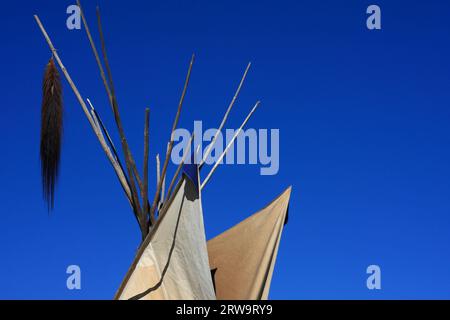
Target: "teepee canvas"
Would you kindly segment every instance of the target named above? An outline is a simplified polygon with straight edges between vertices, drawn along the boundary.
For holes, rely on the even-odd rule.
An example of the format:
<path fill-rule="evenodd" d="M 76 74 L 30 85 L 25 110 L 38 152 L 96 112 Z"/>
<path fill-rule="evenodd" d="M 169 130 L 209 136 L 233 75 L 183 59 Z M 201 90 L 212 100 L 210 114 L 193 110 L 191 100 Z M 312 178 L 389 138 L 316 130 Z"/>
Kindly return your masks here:
<path fill-rule="evenodd" d="M 218 236 L 208 241 L 208 250 L 210 267 L 213 272 L 217 299 L 226 300 L 264 300 L 268 298 L 269 289 L 282 232 L 287 216 L 291 188 L 290 187 L 266 207 Z"/>
<path fill-rule="evenodd" d="M 286 221 L 291 190 L 290 187 L 267 206 L 235 226 L 207 242 L 207 250 L 205 243 L 200 197 L 196 198 L 195 186 L 190 179 L 183 176 L 173 200 L 163 217 L 154 236 L 150 236 L 144 243 L 143 248 L 137 255 L 120 288 L 116 295 L 115 299 L 194 299 L 249 300 L 264 300 L 268 298 L 270 284 L 283 228 Z M 179 219 L 178 229 L 175 220 Z M 196 199 L 192 204 L 190 198 Z M 190 203 L 183 206 L 183 202 Z"/>

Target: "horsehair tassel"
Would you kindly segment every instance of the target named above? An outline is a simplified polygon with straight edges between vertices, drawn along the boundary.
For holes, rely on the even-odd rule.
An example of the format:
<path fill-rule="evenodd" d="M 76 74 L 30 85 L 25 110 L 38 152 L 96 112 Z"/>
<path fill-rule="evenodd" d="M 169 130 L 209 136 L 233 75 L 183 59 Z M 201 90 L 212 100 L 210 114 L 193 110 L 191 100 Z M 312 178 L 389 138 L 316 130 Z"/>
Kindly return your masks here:
<path fill-rule="evenodd" d="M 55 187 L 59 172 L 62 136 L 63 120 L 63 113 L 62 92 L 60 76 L 54 62 L 52 57 L 47 64 L 44 75 L 42 87 L 41 125 L 40 146 L 41 174 L 42 178 L 43 196 L 48 206 L 50 212 L 54 207 L 54 199 Z"/>

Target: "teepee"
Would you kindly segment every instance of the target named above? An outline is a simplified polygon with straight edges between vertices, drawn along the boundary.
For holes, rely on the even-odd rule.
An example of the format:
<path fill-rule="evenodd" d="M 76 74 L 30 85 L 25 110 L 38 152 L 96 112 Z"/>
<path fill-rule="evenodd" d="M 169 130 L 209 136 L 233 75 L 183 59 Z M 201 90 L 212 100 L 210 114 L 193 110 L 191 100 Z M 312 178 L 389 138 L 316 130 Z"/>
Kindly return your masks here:
<path fill-rule="evenodd" d="M 194 183 L 187 175 L 183 175 L 174 197 L 156 228 L 155 233 L 145 240 L 120 286 L 114 299 L 181 299 L 185 300 L 194 299 L 207 300 L 211 299 L 232 300 L 263 300 L 268 299 L 270 285 L 282 232 L 287 216 L 291 187 L 287 189 L 267 206 L 240 223 L 207 242 L 205 240 L 200 196 Z"/>
<path fill-rule="evenodd" d="M 267 299 L 283 228 L 287 220 L 289 202 L 291 191 L 291 186 L 264 208 L 211 240 L 206 241 L 202 205 L 202 190 L 210 180 L 221 161 L 259 105 L 256 103 L 203 181 L 200 172 L 224 125 L 240 91 L 250 66 L 248 65 L 215 135 L 206 149 L 204 155 L 199 158 L 196 149 L 189 153 L 187 149 L 167 189 L 165 187 L 166 173 L 174 142 L 173 133 L 177 126 L 186 93 L 194 60 L 192 56 L 173 125 L 162 169 L 157 154 L 157 185 L 152 203 L 148 199 L 149 109 L 145 109 L 144 134 L 144 163 L 142 175 L 138 172 L 134 159 L 127 142 L 121 120 L 110 67 L 108 61 L 99 10 L 97 8 L 97 17 L 103 64 L 79 1 L 77 1 L 83 23 L 105 87 L 120 137 L 125 165 L 123 165 L 109 133 L 98 112 L 89 99 L 84 99 L 71 78 L 42 23 L 36 14 L 35 19 L 49 46 L 54 60 L 59 67 L 79 102 L 126 195 L 141 232 L 142 241 L 131 265 L 115 295 L 114 299 L 140 299 L 144 300 L 159 299 L 200 299 L 204 300 L 221 299 Z M 45 132 L 51 133 L 53 127 L 46 127 Z M 56 177 L 52 172 L 52 189 Z M 187 146 L 191 147 L 193 134 Z M 192 161 L 184 161 L 190 156 Z M 53 188 L 51 198 L 53 207 Z"/>

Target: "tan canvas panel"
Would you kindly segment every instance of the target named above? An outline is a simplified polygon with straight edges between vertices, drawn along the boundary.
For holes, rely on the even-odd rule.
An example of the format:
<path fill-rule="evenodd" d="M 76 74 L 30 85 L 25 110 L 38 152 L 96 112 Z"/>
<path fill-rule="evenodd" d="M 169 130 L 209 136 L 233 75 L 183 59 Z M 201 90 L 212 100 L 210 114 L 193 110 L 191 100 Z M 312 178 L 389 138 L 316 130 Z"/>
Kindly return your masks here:
<path fill-rule="evenodd" d="M 218 236 L 208 241 L 208 253 L 211 270 L 215 270 L 214 279 L 217 299 L 247 299 L 252 300 L 267 299 L 279 244 L 288 208 L 291 186 L 276 199 L 266 207 Z"/>

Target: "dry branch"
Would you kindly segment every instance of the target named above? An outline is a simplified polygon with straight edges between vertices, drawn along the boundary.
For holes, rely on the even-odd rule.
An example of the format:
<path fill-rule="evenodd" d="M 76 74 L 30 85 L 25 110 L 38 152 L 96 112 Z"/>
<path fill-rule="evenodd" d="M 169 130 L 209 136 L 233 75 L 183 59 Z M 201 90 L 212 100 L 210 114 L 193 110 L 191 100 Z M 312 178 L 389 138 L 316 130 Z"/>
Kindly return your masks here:
<path fill-rule="evenodd" d="M 242 129 L 248 121 L 259 105 L 261 101 L 258 101 L 254 106 L 243 122 L 240 127 L 235 133 L 232 139 L 227 146 L 207 176 L 204 180 L 201 185 L 200 190 L 202 190 L 206 184 L 207 184 L 211 177 L 214 172 L 223 159 L 223 158 L 228 150 L 232 145 L 239 134 L 242 130 Z"/>
<path fill-rule="evenodd" d="M 193 54 L 192 56 L 186 77 L 183 89 L 178 106 L 177 112 L 174 121 L 171 132 L 170 139 L 169 143 L 170 143 L 168 152 L 167 152 L 162 171 L 162 176 L 165 176 L 168 164 L 173 147 L 173 134 L 177 126 L 182 107 L 185 96 L 189 82 L 192 68 L 194 61 L 195 57 Z M 158 202 L 162 186 L 162 181 L 160 178 L 155 194 L 150 212 L 150 216 L 154 216 L 154 215 Z"/>
<path fill-rule="evenodd" d="M 144 136 L 144 151 L 143 174 L 143 190 L 141 190 L 142 194 L 143 204 L 143 209 L 146 216 L 149 212 L 148 193 L 148 169 L 149 147 L 149 115 L 150 111 L 149 108 L 146 108 L 145 113 Z M 154 222 L 155 221 L 151 220 L 150 221 L 153 226 Z"/>
<path fill-rule="evenodd" d="M 122 147 L 124 154 L 129 184 L 134 205 L 134 209 L 139 217 L 141 230 L 143 233 L 142 237 L 145 238 L 147 227 L 146 216 L 140 206 L 138 192 L 134 180 L 135 176 L 141 190 L 143 187 L 138 174 L 134 160 L 132 157 L 125 135 L 118 108 L 117 99 L 116 97 L 112 79 L 112 74 L 109 66 L 100 18 L 99 10 L 97 9 L 98 24 L 103 56 L 108 75 L 107 79 L 95 44 L 92 38 L 88 24 L 79 0 L 77 0 L 77 5 L 79 6 L 83 24 L 93 52 L 111 105 L 121 141 Z M 109 85 L 107 82 L 108 78 Z"/>
<path fill-rule="evenodd" d="M 242 77 L 238 87 L 232 99 L 222 120 L 220 125 L 215 134 L 211 142 L 206 149 L 199 167 L 201 169 L 207 158 L 208 157 L 211 150 L 214 145 L 217 138 L 219 134 L 223 128 L 230 112 L 240 92 L 242 86 L 244 82 L 251 64 L 250 62 L 249 62 Z"/>

